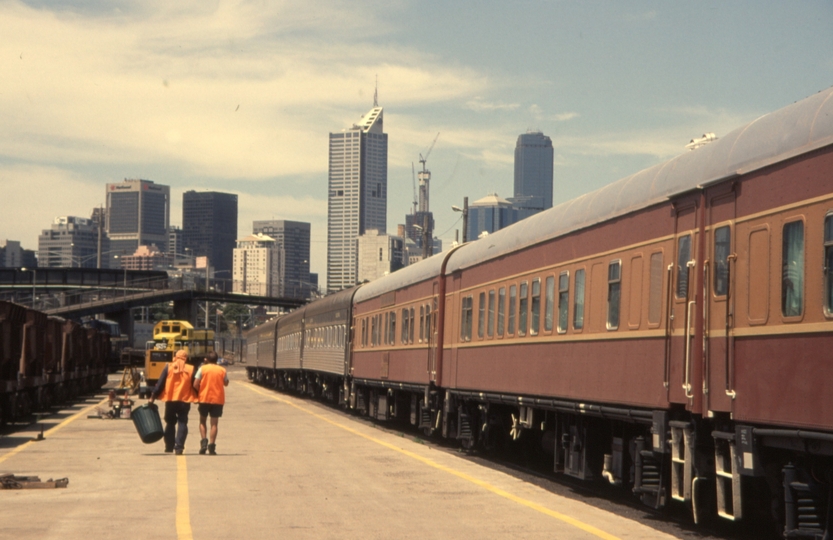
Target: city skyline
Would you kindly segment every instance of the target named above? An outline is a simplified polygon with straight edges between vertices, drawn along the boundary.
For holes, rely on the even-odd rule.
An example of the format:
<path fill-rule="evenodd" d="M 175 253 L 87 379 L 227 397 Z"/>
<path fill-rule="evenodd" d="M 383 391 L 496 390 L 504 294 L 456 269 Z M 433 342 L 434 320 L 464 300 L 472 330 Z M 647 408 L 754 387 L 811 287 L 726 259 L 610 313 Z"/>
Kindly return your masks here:
<path fill-rule="evenodd" d="M 534 2 L 523 5 L 423 2 L 290 5 L 128 2 L 10 1 L 0 3 L 0 62 L 5 76 L 0 80 L 0 196 L 5 204 L 0 219 L 0 239 L 19 240 L 26 249 L 36 249 L 37 236 L 57 215 L 89 216 L 92 209 L 105 203 L 101 186 L 126 178 L 147 178 L 171 187 L 172 202 L 191 189 L 239 194 L 239 231 L 257 219 L 285 219 L 311 222 L 311 269 L 326 283 L 328 132 L 353 124 L 372 104 L 375 81 L 388 118 L 389 148 L 387 230 L 392 232 L 412 206 L 412 166 L 441 132 L 430 158 L 432 207 L 438 236 L 449 246 L 461 221 L 449 207 L 493 193 L 511 195 L 514 144 L 519 133 L 537 129 L 552 138 L 555 157 L 555 205 L 685 152 L 685 143 L 711 131 L 720 137 L 742 124 L 833 85 L 833 6 L 828 2 L 756 2 L 677 4 L 643 0 L 619 4 Z M 170 224 L 182 225 L 175 211 Z"/>

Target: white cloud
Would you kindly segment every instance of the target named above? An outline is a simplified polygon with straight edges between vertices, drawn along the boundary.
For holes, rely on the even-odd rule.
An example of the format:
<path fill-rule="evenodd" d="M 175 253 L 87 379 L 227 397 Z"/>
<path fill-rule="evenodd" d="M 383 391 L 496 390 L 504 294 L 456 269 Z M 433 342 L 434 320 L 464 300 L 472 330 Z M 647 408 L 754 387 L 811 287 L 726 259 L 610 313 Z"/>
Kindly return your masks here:
<path fill-rule="evenodd" d="M 578 118 L 580 114 L 576 112 L 567 112 L 565 113 L 561 113 L 554 115 L 553 119 L 558 122 L 563 122 Z"/>
<path fill-rule="evenodd" d="M 464 108 L 478 112 L 503 111 L 511 111 L 519 108 L 521 104 L 515 103 L 493 102 L 487 101 L 480 97 L 476 97 L 473 99 L 468 101 L 464 104 Z"/>

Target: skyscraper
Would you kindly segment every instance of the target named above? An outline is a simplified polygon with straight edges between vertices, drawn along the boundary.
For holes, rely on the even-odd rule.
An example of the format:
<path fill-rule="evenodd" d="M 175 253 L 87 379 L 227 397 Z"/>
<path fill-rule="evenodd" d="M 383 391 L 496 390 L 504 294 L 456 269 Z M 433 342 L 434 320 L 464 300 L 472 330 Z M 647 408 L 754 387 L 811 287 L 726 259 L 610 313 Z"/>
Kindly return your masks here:
<path fill-rule="evenodd" d="M 387 173 L 387 148 L 388 136 L 383 131 L 383 107 L 374 106 L 356 125 L 339 133 L 329 133 L 329 177 L 328 210 L 327 291 L 335 291 L 355 285 L 357 281 L 357 238 L 367 230 L 375 229 L 381 233 L 386 233 Z"/>
<path fill-rule="evenodd" d="M 132 255 L 140 245 L 154 245 L 162 251 L 166 250 L 170 210 L 170 188 L 149 180 L 135 179 L 126 179 L 121 183 L 106 184 L 106 228 L 110 243 L 110 267 L 119 267 L 118 260 L 112 258 L 118 254 Z"/>
<path fill-rule="evenodd" d="M 207 256 L 210 264 L 216 274 L 220 272 L 231 273 L 233 266 L 233 251 L 236 247 L 238 212 L 238 195 L 229 193 L 188 191 L 183 193 L 182 220 L 183 249 L 188 249 L 191 256 Z"/>
<path fill-rule="evenodd" d="M 310 223 L 284 220 L 253 221 L 253 234 L 264 234 L 274 239 L 276 248 L 280 253 L 280 272 L 278 297 L 309 298 L 316 285 L 310 282 Z"/>
<path fill-rule="evenodd" d="M 518 211 L 518 219 L 522 219 L 541 211 L 552 207 L 553 199 L 553 150 L 551 138 L 540 132 L 531 131 L 518 137 L 515 153 L 514 170 L 514 197 L 508 199 Z"/>
<path fill-rule="evenodd" d="M 476 240 L 483 232 L 492 233 L 510 225 L 517 221 L 517 211 L 510 202 L 499 197 L 496 193 L 493 193 L 471 204 L 468 208 L 468 240 Z"/>
<path fill-rule="evenodd" d="M 44 229 L 38 239 L 38 266 L 51 268 L 68 267 L 75 267 L 96 268 L 97 264 L 98 229 L 95 223 L 89 219 L 71 216 L 55 217 L 51 229 Z M 102 247 L 103 252 L 109 251 L 105 238 Z"/>

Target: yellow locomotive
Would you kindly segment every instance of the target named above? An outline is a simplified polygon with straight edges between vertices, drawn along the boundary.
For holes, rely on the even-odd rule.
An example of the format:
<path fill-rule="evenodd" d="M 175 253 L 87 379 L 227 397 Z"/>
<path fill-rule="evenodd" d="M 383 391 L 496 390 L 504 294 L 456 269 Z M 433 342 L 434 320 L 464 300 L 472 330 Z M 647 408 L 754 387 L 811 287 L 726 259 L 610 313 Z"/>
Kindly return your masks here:
<path fill-rule="evenodd" d="M 188 364 L 199 365 L 208 353 L 215 350 L 214 331 L 209 329 L 195 329 L 189 322 L 182 320 L 164 320 L 155 324 L 153 330 L 153 340 L 147 342 L 145 354 L 145 378 L 149 386 L 155 384 L 167 364 L 171 362 L 176 351 L 185 350 L 189 355 Z"/>

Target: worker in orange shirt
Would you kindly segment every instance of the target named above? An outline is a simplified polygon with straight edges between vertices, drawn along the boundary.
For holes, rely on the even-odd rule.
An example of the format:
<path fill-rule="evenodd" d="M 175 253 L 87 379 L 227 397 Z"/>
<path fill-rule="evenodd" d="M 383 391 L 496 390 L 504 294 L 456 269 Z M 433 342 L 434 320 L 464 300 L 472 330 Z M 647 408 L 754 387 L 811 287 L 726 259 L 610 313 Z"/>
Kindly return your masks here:
<path fill-rule="evenodd" d="M 163 370 L 149 400 L 151 405 L 157 397 L 165 402 L 164 418 L 166 425 L 164 433 L 165 453 L 175 452 L 178 456 L 183 454 L 185 441 L 188 433 L 187 423 L 192 402 L 198 401 L 192 385 L 194 366 L 186 364 L 188 356 L 186 351 L 178 350 L 173 359 Z"/>
<path fill-rule="evenodd" d="M 204 455 L 207 450 L 210 455 L 216 455 L 216 441 L 219 419 L 222 415 L 225 398 L 224 388 L 230 383 L 225 368 L 217 364 L 218 356 L 214 351 L 207 354 L 206 363 L 201 365 L 194 379 L 194 390 L 198 393 L 200 424 L 201 445 L 199 453 Z M 207 438 L 207 430 L 206 421 L 210 415 L 210 431 Z"/>

